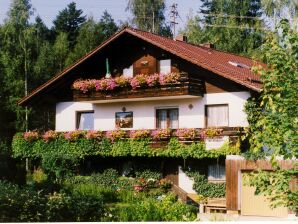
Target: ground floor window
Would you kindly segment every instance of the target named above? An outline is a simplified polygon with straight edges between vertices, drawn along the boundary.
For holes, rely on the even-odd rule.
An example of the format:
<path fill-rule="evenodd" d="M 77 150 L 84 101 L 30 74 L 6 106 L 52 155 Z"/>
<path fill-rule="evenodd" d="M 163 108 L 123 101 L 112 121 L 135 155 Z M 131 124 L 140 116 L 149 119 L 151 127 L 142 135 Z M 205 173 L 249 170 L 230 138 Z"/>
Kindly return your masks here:
<path fill-rule="evenodd" d="M 179 112 L 178 108 L 169 108 L 165 109 L 157 109 L 156 112 L 156 128 L 163 129 L 171 128 L 172 129 L 177 129 L 178 127 L 179 122 L 178 121 L 179 116 Z"/>
<path fill-rule="evenodd" d="M 208 165 L 208 180 L 211 181 L 225 181 L 226 177 L 225 170 L 225 166 L 220 164 L 211 164 L 213 165 Z"/>
<path fill-rule="evenodd" d="M 77 118 L 76 129 L 81 130 L 93 130 L 94 128 L 94 111 L 78 111 L 77 114 Z"/>

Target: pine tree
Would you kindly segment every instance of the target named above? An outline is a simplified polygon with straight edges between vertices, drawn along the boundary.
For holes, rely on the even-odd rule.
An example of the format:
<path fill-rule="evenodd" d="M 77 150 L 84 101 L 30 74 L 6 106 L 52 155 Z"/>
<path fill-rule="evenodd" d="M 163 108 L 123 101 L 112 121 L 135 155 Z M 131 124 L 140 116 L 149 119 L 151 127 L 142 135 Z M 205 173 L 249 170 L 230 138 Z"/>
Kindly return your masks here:
<path fill-rule="evenodd" d="M 251 55 L 253 51 L 261 45 L 264 34 L 262 29 L 264 26 L 263 22 L 260 18 L 262 14 L 260 0 L 243 0 L 239 1 L 225 0 L 202 0 L 203 3 L 200 12 L 204 17 L 197 16 L 189 19 L 187 27 L 184 31 L 186 35 L 190 34 L 189 40 L 192 42 L 197 44 L 207 42 L 214 43 L 216 48 L 222 50 L 239 54 Z"/>
<path fill-rule="evenodd" d="M 67 34 L 69 42 L 70 42 L 70 47 L 73 48 L 76 42 L 76 39 L 78 35 L 80 27 L 86 20 L 86 16 L 83 16 L 83 11 L 79 9 L 76 8 L 76 3 L 74 2 L 69 3 L 66 8 L 59 12 L 55 20 L 53 21 L 54 25 L 54 31 L 58 34 L 62 32 Z"/>

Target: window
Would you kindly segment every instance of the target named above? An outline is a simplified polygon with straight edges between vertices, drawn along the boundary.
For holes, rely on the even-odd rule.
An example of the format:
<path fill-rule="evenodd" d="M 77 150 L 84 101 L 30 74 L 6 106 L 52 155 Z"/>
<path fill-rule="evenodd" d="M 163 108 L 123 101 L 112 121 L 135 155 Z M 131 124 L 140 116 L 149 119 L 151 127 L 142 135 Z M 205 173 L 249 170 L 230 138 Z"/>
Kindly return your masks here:
<path fill-rule="evenodd" d="M 77 121 L 76 128 L 79 130 L 93 130 L 94 128 L 94 112 L 92 111 L 85 111 L 83 112 L 77 112 Z"/>
<path fill-rule="evenodd" d="M 171 72 L 171 60 L 169 59 L 165 59 L 167 60 L 160 60 L 159 63 L 159 72 L 165 74 L 167 74 Z"/>
<path fill-rule="evenodd" d="M 133 77 L 133 65 L 129 66 L 131 67 L 125 68 L 123 70 L 123 76 L 126 77 Z"/>
<path fill-rule="evenodd" d="M 179 118 L 178 108 L 173 108 L 169 109 L 157 109 L 156 112 L 156 127 L 162 129 L 170 128 L 173 129 L 177 129 L 178 127 L 178 116 Z"/>
<path fill-rule="evenodd" d="M 220 164 L 214 164 L 212 165 L 208 165 L 208 180 L 213 181 L 224 181 L 226 179 L 225 170 L 225 166 Z"/>
<path fill-rule="evenodd" d="M 133 128 L 133 112 L 116 112 L 115 117 L 116 117 L 115 124 L 116 128 Z"/>
<path fill-rule="evenodd" d="M 206 126 L 209 127 L 224 127 L 229 125 L 228 123 L 229 118 L 228 113 L 228 105 L 206 105 L 206 112 L 207 122 Z"/>

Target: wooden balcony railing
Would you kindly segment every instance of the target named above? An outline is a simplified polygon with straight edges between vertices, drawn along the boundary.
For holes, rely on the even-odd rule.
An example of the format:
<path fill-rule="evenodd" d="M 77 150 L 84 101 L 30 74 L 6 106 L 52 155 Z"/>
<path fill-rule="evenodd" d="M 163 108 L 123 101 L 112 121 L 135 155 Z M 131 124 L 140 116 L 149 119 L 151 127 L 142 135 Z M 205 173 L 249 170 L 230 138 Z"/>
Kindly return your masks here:
<path fill-rule="evenodd" d="M 180 96 L 203 96 L 204 92 L 204 88 L 203 81 L 197 78 L 190 77 L 188 74 L 182 74 L 177 83 L 165 85 L 161 85 L 156 87 L 150 87 L 134 89 L 116 89 L 109 91 L 93 91 L 84 93 L 78 90 L 73 90 L 73 95 L 74 101 L 101 101 L 119 99 L 131 99 L 138 98 L 157 97 Z"/>

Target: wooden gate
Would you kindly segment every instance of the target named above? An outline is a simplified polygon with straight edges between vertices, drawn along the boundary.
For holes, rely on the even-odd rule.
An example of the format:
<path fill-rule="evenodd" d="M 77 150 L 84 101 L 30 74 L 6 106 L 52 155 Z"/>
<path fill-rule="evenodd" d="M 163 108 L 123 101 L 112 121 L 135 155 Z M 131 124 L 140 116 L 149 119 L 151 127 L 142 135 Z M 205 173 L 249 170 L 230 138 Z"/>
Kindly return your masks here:
<path fill-rule="evenodd" d="M 261 195 L 255 195 L 255 187 L 251 187 L 243 184 L 244 180 L 242 181 L 241 192 L 241 215 L 249 215 L 260 216 L 281 217 L 287 217 L 288 213 L 288 209 L 284 207 L 280 207 L 272 209 L 270 205 L 269 199 L 268 201 L 265 196 Z M 243 177 L 244 173 L 242 173 L 242 180 L 243 180 Z"/>

